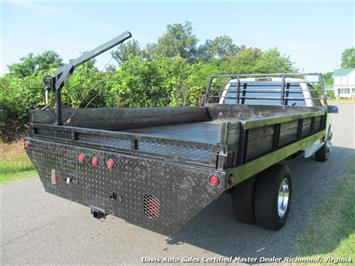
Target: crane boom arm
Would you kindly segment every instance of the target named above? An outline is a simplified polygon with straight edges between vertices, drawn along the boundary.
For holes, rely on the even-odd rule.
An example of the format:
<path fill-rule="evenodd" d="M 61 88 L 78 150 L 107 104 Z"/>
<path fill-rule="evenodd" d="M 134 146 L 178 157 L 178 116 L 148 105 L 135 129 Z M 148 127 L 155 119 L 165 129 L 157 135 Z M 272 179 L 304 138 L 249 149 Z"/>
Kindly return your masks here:
<path fill-rule="evenodd" d="M 133 36 L 131 34 L 128 30 L 120 35 L 113 39 L 105 43 L 90 51 L 84 53 L 79 57 L 75 59 L 70 60 L 69 63 L 61 67 L 56 71 L 54 76 L 46 76 L 44 79 L 44 86 L 46 90 L 55 92 L 55 96 L 56 100 L 55 104 L 56 122 L 57 125 L 62 125 L 61 100 L 61 90 L 65 83 L 69 78 L 75 69 L 77 67 L 92 59 L 110 49 L 122 43 Z"/>
<path fill-rule="evenodd" d="M 132 36 L 130 32 L 127 31 L 113 39 L 99 46 L 91 51 L 83 53 L 80 57 L 76 59 L 70 60 L 70 64 L 71 64 L 75 67 L 76 67 L 92 59 L 101 54 L 123 42 L 128 39 Z"/>

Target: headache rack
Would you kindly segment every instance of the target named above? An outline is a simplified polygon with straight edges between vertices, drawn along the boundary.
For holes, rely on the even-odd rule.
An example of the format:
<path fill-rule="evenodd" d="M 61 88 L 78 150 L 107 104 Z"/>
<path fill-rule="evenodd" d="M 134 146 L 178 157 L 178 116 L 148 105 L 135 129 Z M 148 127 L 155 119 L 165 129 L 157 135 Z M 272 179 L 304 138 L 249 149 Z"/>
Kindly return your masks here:
<path fill-rule="evenodd" d="M 317 105 L 317 102 L 327 106 L 326 95 L 323 86 L 322 77 L 320 73 L 278 73 L 274 74 L 238 74 L 216 75 L 210 76 L 208 85 L 205 96 L 205 104 L 221 103 L 240 104 L 250 104 L 251 99 L 254 104 L 279 105 L 285 106 L 289 105 L 296 105 L 297 102 L 311 101 L 311 106 Z M 301 83 L 307 84 L 306 90 L 300 86 Z M 273 79 L 278 77 L 278 80 Z M 293 104 L 289 103 L 294 102 Z"/>

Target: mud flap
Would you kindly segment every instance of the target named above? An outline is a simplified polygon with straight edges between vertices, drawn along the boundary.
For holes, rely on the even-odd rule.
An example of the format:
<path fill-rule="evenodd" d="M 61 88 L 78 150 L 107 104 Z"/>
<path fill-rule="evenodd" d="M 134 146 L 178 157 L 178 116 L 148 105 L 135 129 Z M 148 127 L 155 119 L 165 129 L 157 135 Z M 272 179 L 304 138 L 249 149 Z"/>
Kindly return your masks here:
<path fill-rule="evenodd" d="M 103 210 L 107 213 L 124 219 L 128 222 L 165 235 L 171 235 L 176 232 L 194 216 L 224 192 L 224 172 L 217 171 L 213 168 L 195 166 L 145 157 L 139 155 L 132 155 L 62 144 L 29 138 L 31 145 L 26 150 L 38 173 L 46 191 L 86 206 L 94 206 Z M 210 175 L 217 175 L 220 179 L 220 185 L 213 187 L 208 183 Z M 94 166 L 91 161 L 94 155 L 99 162 Z M 112 160 L 112 168 L 107 167 L 106 162 Z M 83 156 L 78 159 L 79 153 Z"/>

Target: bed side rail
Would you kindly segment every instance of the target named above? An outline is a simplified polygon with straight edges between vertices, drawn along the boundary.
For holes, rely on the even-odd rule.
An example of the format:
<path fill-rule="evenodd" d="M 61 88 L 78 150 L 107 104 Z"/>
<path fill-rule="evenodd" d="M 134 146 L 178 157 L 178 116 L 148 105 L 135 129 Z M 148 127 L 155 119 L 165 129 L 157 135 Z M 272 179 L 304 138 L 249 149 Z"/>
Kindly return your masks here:
<path fill-rule="evenodd" d="M 241 125 L 237 134 L 238 140 L 236 147 L 228 147 L 229 155 L 227 159 L 229 165 L 225 168 L 232 168 L 236 169 L 252 163 L 259 160 L 262 162 L 264 157 L 274 153 L 280 153 L 277 157 L 279 161 L 303 149 L 305 144 L 309 143 L 309 139 L 313 141 L 319 140 L 325 136 L 327 115 L 326 110 L 315 112 L 307 112 L 299 114 L 281 116 L 247 120 L 241 121 Z M 244 180 L 239 178 L 236 182 L 238 183 Z M 237 184 L 232 182 L 231 184 Z"/>

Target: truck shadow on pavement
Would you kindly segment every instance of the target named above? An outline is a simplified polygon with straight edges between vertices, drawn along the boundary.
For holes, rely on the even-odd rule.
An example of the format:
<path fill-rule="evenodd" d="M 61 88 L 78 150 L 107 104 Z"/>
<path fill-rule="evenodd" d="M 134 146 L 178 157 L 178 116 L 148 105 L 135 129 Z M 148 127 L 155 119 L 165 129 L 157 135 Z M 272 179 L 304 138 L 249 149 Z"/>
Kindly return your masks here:
<path fill-rule="evenodd" d="M 288 165 L 291 171 L 293 179 L 293 196 L 291 208 L 286 225 L 280 230 L 276 232 L 266 230 L 256 226 L 239 223 L 234 216 L 232 208 L 232 204 L 230 196 L 226 194 L 223 195 L 198 214 L 175 235 L 167 240 L 167 244 L 176 245 L 187 243 L 202 248 L 226 257 L 288 257 L 294 255 L 293 252 L 295 241 L 301 234 L 305 228 L 316 206 L 334 190 L 344 171 L 351 161 L 351 156 L 355 151 L 354 149 L 339 147 L 334 147 L 328 162 L 323 163 L 317 162 L 312 158 L 304 159 L 302 155 L 292 160 L 285 160 L 283 163 Z M 332 251 L 337 246 L 333 246 L 328 250 L 324 251 L 324 253 Z"/>

